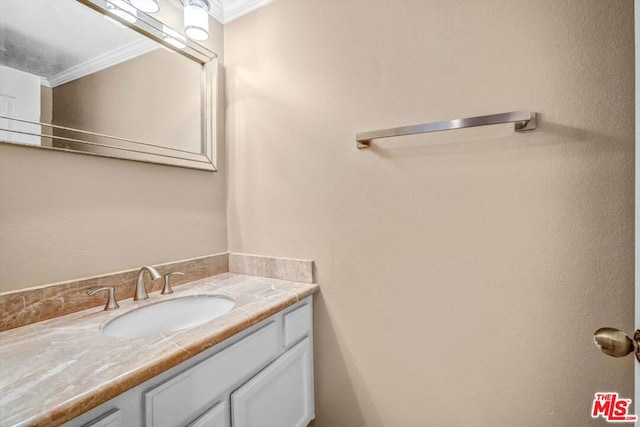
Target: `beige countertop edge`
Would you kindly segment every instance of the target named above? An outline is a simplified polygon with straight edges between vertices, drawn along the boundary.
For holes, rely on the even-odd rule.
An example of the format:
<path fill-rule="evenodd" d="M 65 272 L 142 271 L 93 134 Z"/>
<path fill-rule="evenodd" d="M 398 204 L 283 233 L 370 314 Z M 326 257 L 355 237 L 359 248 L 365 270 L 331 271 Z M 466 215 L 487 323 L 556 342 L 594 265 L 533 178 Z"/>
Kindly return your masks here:
<path fill-rule="evenodd" d="M 236 319 L 204 333 L 201 327 L 192 328 L 199 335 L 181 342 L 180 337 L 183 331 L 168 335 L 166 341 L 173 344 L 162 350 L 162 354 L 151 361 L 138 366 L 134 366 L 130 371 L 77 394 L 73 397 L 30 414 L 13 414 L 3 421 L 2 413 L 4 405 L 0 405 L 0 421 L 9 422 L 11 426 L 58 426 L 62 424 L 177 365 L 205 350 L 279 312 L 285 308 L 319 291 L 318 285 L 230 273 L 224 273 L 180 286 L 181 293 L 176 292 L 171 298 L 206 292 L 202 285 L 208 283 L 214 287 L 210 290 L 225 295 L 224 291 L 233 290 L 234 284 L 222 285 L 216 283 L 217 279 L 247 279 L 264 287 L 279 292 L 277 296 L 269 296 L 263 299 L 256 299 L 248 303 L 239 304 L 234 310 Z M 20 330 L 35 327 L 40 324 L 64 322 L 65 317 L 72 318 L 67 322 L 78 324 L 83 321 L 83 317 L 78 317 L 77 313 L 7 331 L 15 335 Z M 94 312 L 87 315 L 97 315 L 95 307 L 79 313 Z M 43 333 L 55 326 L 43 325 Z M 238 298 L 245 296 L 239 293 L 232 295 Z M 96 338 L 102 334 L 96 329 Z M 101 321 L 100 328 L 107 322 Z M 123 310 L 122 314 L 132 310 Z M 3 357 L 0 353 L 0 365 Z M 198 284 L 197 289 L 190 289 Z"/>

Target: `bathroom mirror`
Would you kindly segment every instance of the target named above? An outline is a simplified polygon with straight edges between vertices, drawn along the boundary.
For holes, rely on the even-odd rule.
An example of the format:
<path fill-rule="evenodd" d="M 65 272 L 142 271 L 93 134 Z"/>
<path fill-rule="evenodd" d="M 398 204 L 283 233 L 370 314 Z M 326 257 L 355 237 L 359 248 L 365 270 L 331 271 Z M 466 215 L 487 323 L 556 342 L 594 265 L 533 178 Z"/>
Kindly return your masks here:
<path fill-rule="evenodd" d="M 217 64 L 215 53 L 185 37 L 183 33 L 138 10 L 122 0 L 0 0 L 0 142 L 30 147 L 43 148 L 214 171 L 216 162 L 216 109 Z M 169 7 L 168 2 L 177 0 L 162 0 L 160 4 Z"/>

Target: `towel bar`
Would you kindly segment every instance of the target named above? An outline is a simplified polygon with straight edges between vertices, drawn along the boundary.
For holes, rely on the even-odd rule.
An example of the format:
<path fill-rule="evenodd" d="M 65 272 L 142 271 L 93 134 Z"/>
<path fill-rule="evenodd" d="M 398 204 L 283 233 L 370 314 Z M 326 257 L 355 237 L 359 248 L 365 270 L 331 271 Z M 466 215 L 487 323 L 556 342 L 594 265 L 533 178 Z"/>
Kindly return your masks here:
<path fill-rule="evenodd" d="M 518 111 L 473 117 L 408 126 L 370 131 L 356 134 L 356 145 L 358 149 L 369 148 L 371 140 L 390 137 L 451 130 L 472 127 L 515 122 L 514 130 L 517 132 L 532 130 L 536 128 L 536 113 L 528 110 Z"/>

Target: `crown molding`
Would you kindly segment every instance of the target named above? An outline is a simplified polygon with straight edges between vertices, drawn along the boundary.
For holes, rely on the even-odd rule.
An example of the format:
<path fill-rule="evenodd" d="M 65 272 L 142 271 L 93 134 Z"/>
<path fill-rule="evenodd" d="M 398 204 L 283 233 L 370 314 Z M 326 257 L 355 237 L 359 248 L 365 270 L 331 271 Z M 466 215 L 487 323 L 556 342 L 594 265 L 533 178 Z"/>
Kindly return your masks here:
<path fill-rule="evenodd" d="M 221 0 L 211 0 L 210 3 L 209 14 L 213 17 L 218 21 L 224 24 L 224 7 Z"/>
<path fill-rule="evenodd" d="M 227 23 L 247 14 L 274 1 L 275 0 L 237 0 L 233 1 L 228 1 L 224 3 L 224 23 Z"/>
<path fill-rule="evenodd" d="M 55 87 L 85 76 L 102 70 L 157 49 L 161 46 L 147 39 L 141 39 L 93 58 L 83 63 L 79 64 L 45 79 L 50 87 Z"/>
<path fill-rule="evenodd" d="M 218 21 L 223 24 L 228 23 L 255 10 L 268 4 L 276 0 L 210 0 L 209 14 Z"/>

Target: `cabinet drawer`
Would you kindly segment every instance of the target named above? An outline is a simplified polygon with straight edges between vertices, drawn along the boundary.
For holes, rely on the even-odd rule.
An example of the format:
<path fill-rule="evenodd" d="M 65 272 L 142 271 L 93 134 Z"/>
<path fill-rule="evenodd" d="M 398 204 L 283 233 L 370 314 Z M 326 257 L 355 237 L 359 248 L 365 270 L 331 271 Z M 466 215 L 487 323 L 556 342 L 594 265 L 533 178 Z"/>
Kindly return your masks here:
<path fill-rule="evenodd" d="M 144 393 L 146 426 L 151 427 L 172 427 L 183 426 L 210 407 L 221 394 L 260 369 L 277 355 L 279 348 L 279 323 L 273 322 L 247 337 L 205 360 L 187 371 Z"/>
<path fill-rule="evenodd" d="M 310 336 L 312 331 L 312 305 L 309 300 L 308 303 L 295 310 L 284 315 L 284 343 L 285 347 L 288 347 L 306 336 Z"/>

